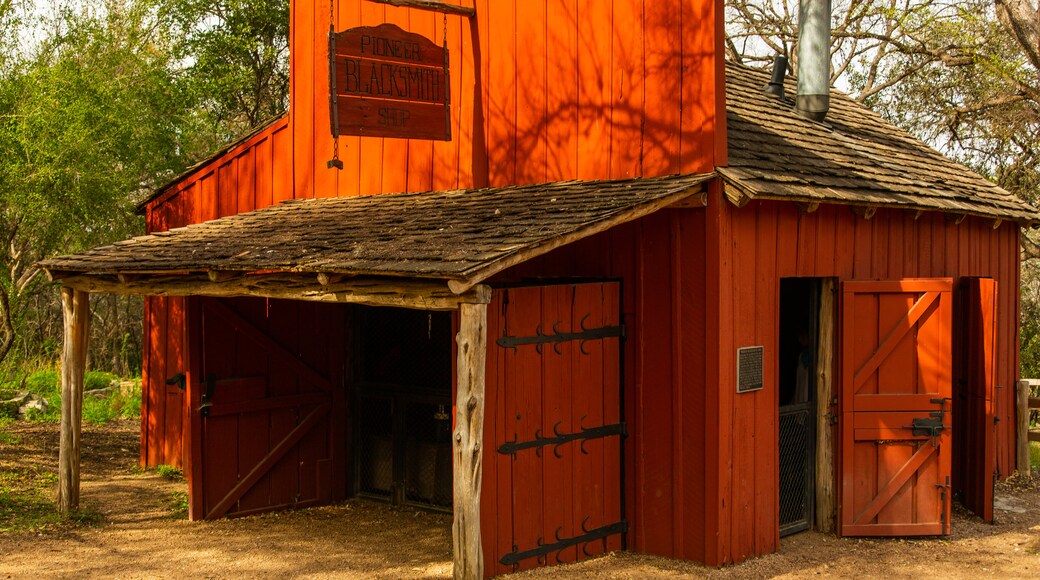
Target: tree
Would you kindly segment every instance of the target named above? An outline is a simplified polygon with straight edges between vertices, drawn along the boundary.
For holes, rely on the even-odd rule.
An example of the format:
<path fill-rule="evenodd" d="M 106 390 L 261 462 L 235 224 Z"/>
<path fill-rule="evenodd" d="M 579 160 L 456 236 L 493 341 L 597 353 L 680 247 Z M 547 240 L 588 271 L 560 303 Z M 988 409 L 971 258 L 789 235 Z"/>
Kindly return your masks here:
<path fill-rule="evenodd" d="M 181 38 L 177 51 L 185 66 L 186 80 L 202 108 L 209 116 L 210 128 L 217 143 L 230 141 L 288 109 L 288 74 L 289 0 L 167 0 L 162 9 Z"/>
<path fill-rule="evenodd" d="M 80 3 L 78 12 L 63 10 L 50 25 L 50 35 L 38 41 L 31 54 L 6 51 L 0 86 L 0 149 L 6 153 L 0 169 L 0 300 L 0 362 L 11 352 L 18 328 L 31 322 L 28 308 L 40 294 L 48 290 L 35 263 L 48 255 L 69 252 L 118 239 L 140 230 L 140 223 L 133 215 L 133 201 L 147 188 L 186 165 L 179 139 L 190 138 L 191 106 L 177 83 L 177 69 L 169 38 L 156 26 L 155 13 L 140 5 L 112 1 L 95 4 Z"/>
<path fill-rule="evenodd" d="M 1037 44 L 1040 28 L 1036 3 L 1023 0 L 847 0 L 835 2 L 833 19 L 832 82 L 900 126 L 1026 199 L 1037 200 L 1040 177 L 1035 169 L 1037 148 L 1040 144 L 1040 49 Z M 762 61 L 776 51 L 795 57 L 797 0 L 772 0 L 762 3 L 751 0 L 733 0 L 727 7 L 728 56 L 739 60 Z M 797 59 L 792 58 L 792 71 L 796 71 Z"/>

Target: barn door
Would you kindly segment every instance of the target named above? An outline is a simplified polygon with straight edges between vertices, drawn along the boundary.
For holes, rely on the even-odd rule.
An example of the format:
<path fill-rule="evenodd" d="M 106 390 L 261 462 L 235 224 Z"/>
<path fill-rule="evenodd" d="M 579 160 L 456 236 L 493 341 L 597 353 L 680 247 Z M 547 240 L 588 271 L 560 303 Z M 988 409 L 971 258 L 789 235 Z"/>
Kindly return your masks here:
<path fill-rule="evenodd" d="M 626 526 L 622 516 L 621 451 L 625 427 L 621 418 L 620 363 L 620 285 L 612 282 L 517 288 L 497 290 L 489 309 L 489 350 L 486 394 L 484 476 L 482 488 L 482 536 L 488 575 L 493 575 L 549 564 L 571 562 L 621 548 Z"/>
<path fill-rule="evenodd" d="M 948 279 L 871 282 L 846 282 L 843 287 L 842 376 L 841 534 L 847 536 L 913 536 L 949 534 L 951 455 L 951 283 Z"/>
<path fill-rule="evenodd" d="M 342 344 L 342 310 L 330 305 L 257 299 L 218 300 L 206 298 L 197 302 L 200 346 L 199 375 L 202 380 L 192 400 L 192 410 L 200 442 L 192 480 L 192 506 L 192 517 L 207 519 L 323 503 L 342 497 L 342 451 L 333 432 L 341 413 L 331 413 L 342 402 L 341 394 L 335 389 Z"/>
<path fill-rule="evenodd" d="M 995 379 L 996 329 L 996 281 L 988 278 L 965 278 L 961 287 L 961 310 L 963 325 L 960 340 L 961 373 L 955 389 L 957 408 L 954 433 L 958 464 L 955 468 L 958 476 L 955 485 L 963 498 L 965 506 L 985 521 L 993 522 L 993 490 L 996 467 L 995 440 L 996 434 L 993 401 Z"/>

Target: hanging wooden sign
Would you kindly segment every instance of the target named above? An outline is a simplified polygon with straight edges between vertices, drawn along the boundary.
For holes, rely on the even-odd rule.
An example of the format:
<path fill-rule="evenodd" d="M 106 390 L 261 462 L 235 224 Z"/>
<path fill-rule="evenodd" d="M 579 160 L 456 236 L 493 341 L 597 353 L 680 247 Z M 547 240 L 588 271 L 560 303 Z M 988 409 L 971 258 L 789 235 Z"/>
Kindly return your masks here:
<path fill-rule="evenodd" d="M 450 141 L 450 81 L 447 48 L 439 46 L 423 36 L 408 32 L 393 24 L 383 24 L 375 27 L 358 27 L 337 33 L 330 31 L 329 43 L 331 128 L 333 136 L 353 135 Z"/>

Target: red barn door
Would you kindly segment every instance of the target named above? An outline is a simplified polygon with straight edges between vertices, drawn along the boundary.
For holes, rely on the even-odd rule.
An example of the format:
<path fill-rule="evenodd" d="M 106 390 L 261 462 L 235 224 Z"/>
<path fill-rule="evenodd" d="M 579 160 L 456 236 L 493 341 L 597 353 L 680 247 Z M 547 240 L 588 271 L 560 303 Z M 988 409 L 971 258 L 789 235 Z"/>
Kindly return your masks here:
<path fill-rule="evenodd" d="M 965 278 L 962 284 L 962 312 L 964 320 L 962 342 L 963 381 L 957 390 L 958 415 L 955 419 L 954 437 L 959 446 L 957 452 L 959 481 L 955 484 L 962 494 L 965 506 L 985 521 L 993 522 L 993 490 L 996 468 L 996 424 L 994 420 L 993 399 L 995 380 L 996 328 L 996 281 L 988 278 Z"/>
<path fill-rule="evenodd" d="M 345 490 L 343 449 L 339 429 L 343 397 L 340 386 L 343 337 L 345 333 L 343 309 L 339 306 L 281 300 L 245 299 L 223 300 L 206 298 L 195 300 L 193 315 L 198 322 L 199 385 L 192 385 L 193 436 L 199 438 L 194 446 L 191 479 L 191 518 L 208 519 L 324 503 L 341 498 Z"/>
<path fill-rule="evenodd" d="M 622 514 L 622 440 L 625 428 L 621 417 L 620 360 L 620 285 L 611 282 L 516 288 L 497 290 L 489 307 L 488 354 L 485 425 L 485 446 L 481 509 L 486 569 L 488 576 L 549 564 L 571 562 L 621 548 L 626 526 Z"/>
<path fill-rule="evenodd" d="M 951 418 L 951 343 L 952 283 L 949 279 L 911 280 L 875 282 L 846 282 L 843 287 L 841 502 L 840 533 L 846 536 L 911 536 L 948 534 L 950 529 Z"/>

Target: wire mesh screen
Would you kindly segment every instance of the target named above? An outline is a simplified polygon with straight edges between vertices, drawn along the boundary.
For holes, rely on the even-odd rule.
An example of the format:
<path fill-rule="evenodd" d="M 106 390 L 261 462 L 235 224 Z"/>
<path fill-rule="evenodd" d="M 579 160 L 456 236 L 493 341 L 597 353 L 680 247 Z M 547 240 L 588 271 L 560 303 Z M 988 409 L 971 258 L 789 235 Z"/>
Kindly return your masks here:
<path fill-rule="evenodd" d="M 411 403 L 406 405 L 406 433 L 405 458 L 406 484 L 405 488 L 407 501 L 435 506 L 448 507 L 452 505 L 453 494 L 452 481 L 451 417 L 449 408 L 442 404 L 420 403 Z"/>
<path fill-rule="evenodd" d="M 814 474 L 814 438 L 813 419 L 814 415 L 811 403 L 781 407 L 779 421 L 779 520 L 781 536 L 809 529 L 812 519 Z"/>
<path fill-rule="evenodd" d="M 359 348 L 358 460 L 358 492 L 368 495 L 381 496 L 396 504 L 406 503 L 450 510 L 452 500 L 451 401 L 451 318 L 449 313 L 387 308 L 362 308 L 360 317 Z"/>
<path fill-rule="evenodd" d="M 390 497 L 393 489 L 394 438 L 393 429 L 393 400 L 386 397 L 363 396 L 359 402 L 360 436 L 359 461 L 359 491 L 366 494 Z"/>

